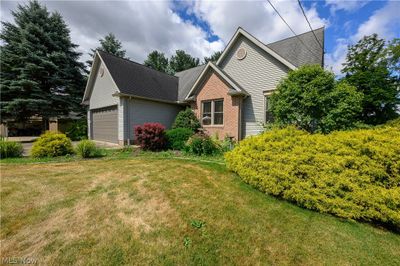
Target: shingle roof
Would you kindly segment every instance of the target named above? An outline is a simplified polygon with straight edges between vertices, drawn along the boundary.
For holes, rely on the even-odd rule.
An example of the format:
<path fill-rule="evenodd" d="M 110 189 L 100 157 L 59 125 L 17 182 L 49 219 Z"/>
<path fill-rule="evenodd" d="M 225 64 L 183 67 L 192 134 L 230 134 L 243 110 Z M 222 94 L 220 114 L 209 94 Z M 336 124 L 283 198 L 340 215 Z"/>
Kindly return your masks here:
<path fill-rule="evenodd" d="M 321 48 L 311 31 L 302 34 L 298 34 L 298 38 L 295 36 L 291 37 L 272 43 L 266 45 L 271 49 L 291 63 L 297 67 L 307 64 L 318 64 L 323 65 L 323 49 Z M 315 29 L 314 32 L 323 48 L 324 46 L 324 28 Z M 306 46 L 307 44 L 307 48 L 302 44 L 299 39 L 299 37 Z"/>
<path fill-rule="evenodd" d="M 184 71 L 178 72 L 173 76 L 155 70 L 135 62 L 112 55 L 102 51 L 98 51 L 100 56 L 105 64 L 121 93 L 136 96 L 171 102 L 183 101 L 191 89 L 206 65 L 201 65 Z M 319 45 L 311 31 L 297 36 L 308 46 L 308 50 L 296 36 L 292 37 L 268 44 L 266 46 L 295 66 L 298 67 L 305 64 L 318 64 L 323 65 L 323 50 Z M 324 46 L 324 28 L 319 28 L 314 31 L 320 43 Z"/>
<path fill-rule="evenodd" d="M 178 99 L 179 101 L 183 101 L 187 95 L 197 79 L 203 70 L 206 65 L 204 64 L 184 71 L 178 72 L 174 75 L 179 78 L 178 95 Z"/>
<path fill-rule="evenodd" d="M 112 55 L 102 51 L 97 51 L 105 64 L 121 93 L 158 100 L 175 102 L 178 97 L 178 78 L 155 70 L 135 62 Z"/>

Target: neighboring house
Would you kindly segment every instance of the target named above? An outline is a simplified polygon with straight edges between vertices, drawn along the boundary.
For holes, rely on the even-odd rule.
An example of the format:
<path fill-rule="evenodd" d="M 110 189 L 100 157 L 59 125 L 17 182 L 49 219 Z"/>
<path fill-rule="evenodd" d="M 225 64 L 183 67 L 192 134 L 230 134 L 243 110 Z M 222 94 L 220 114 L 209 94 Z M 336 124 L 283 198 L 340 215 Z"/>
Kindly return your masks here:
<path fill-rule="evenodd" d="M 82 103 L 89 105 L 88 113 L 89 139 L 125 144 L 134 140 L 134 126 L 148 122 L 158 122 L 170 128 L 177 113 L 189 105 L 200 120 L 206 132 L 211 135 L 217 135 L 220 139 L 229 136 L 238 140 L 262 131 L 262 124 L 272 119 L 268 109 L 268 97 L 280 81 L 291 70 L 305 64 L 316 64 L 323 65 L 324 28 L 314 30 L 315 35 L 309 32 L 266 45 L 239 27 L 217 62 L 200 66 L 177 73 L 173 76 L 154 70 L 140 64 L 99 51 L 96 53 Z"/>
<path fill-rule="evenodd" d="M 34 116 L 30 117 L 27 121 L 21 122 L 17 122 L 11 119 L 7 120 L 0 124 L 0 137 L 5 137 L 28 136 L 38 136 L 46 130 L 65 133 L 71 125 L 72 125 L 77 121 L 83 119 L 83 117 L 77 113 L 71 112 L 70 114 L 62 116 L 57 117 L 53 117 L 44 122 L 41 116 Z"/>

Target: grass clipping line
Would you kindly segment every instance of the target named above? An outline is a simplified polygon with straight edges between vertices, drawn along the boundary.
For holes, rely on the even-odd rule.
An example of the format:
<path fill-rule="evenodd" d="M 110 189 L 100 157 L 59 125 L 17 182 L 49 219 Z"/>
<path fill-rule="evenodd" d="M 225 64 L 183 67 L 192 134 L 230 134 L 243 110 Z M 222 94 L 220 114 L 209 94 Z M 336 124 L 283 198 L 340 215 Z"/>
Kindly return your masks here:
<path fill-rule="evenodd" d="M 400 231 L 400 119 L 385 126 L 371 129 L 335 132 L 328 135 L 316 134 L 309 134 L 291 127 L 283 129 L 275 129 L 256 136 L 245 139 L 232 151 L 225 154 L 227 167 L 238 174 L 243 180 L 262 191 L 285 199 L 305 208 L 346 218 L 381 224 L 395 231 Z"/>

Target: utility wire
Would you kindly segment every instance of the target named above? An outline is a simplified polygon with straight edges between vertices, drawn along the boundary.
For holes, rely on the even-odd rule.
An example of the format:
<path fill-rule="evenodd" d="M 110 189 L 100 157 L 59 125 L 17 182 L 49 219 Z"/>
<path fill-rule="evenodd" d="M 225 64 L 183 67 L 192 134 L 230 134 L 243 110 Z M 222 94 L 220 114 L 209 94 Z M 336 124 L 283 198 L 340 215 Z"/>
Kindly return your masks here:
<path fill-rule="evenodd" d="M 318 58 L 320 56 L 318 55 L 317 55 L 308 48 L 308 47 L 303 41 L 295 32 L 286 21 L 277 10 L 271 2 L 270 0 L 267 0 L 268 2 L 271 6 L 281 19 L 287 26 L 291 31 L 298 39 L 308 51 Z"/>
<path fill-rule="evenodd" d="M 320 47 L 324 50 L 323 46 L 322 45 L 318 39 L 306 15 L 302 5 L 300 1 L 301 0 L 298 0 L 298 3 L 305 18 L 314 36 Z"/>

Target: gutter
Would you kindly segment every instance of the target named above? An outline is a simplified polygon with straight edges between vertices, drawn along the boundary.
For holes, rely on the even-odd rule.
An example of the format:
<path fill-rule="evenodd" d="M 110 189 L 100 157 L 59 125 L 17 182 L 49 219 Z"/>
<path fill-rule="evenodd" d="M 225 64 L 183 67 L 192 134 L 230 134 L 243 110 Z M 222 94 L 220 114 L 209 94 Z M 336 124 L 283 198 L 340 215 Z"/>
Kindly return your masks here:
<path fill-rule="evenodd" d="M 187 104 L 187 103 L 180 101 L 171 101 L 158 99 L 146 97 L 129 94 L 117 92 L 116 92 L 111 96 L 118 97 L 126 97 L 130 99 L 139 99 L 151 101 L 160 102 L 170 104 L 180 105 Z"/>

